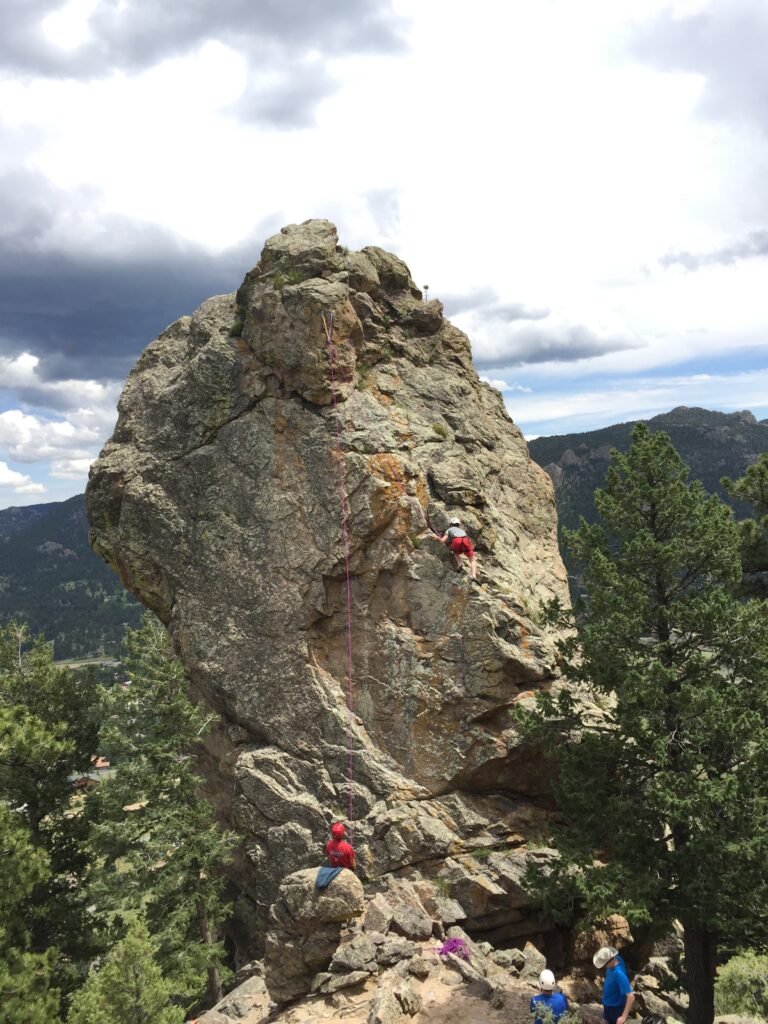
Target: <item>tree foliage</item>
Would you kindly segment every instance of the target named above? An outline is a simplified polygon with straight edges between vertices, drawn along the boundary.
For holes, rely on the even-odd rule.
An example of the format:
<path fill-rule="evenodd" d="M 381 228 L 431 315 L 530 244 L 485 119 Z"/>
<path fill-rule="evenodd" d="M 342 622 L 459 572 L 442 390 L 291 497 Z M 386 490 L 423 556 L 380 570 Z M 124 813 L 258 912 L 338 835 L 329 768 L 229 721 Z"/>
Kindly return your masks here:
<path fill-rule="evenodd" d="M 68 1024 L 181 1024 L 186 1016 L 181 1009 L 173 1006 L 171 986 L 165 978 L 156 960 L 157 946 L 150 936 L 145 923 L 139 918 L 132 921 L 124 938 L 113 947 L 100 968 L 89 975 L 85 984 L 75 997 L 68 1018 Z"/>
<path fill-rule="evenodd" d="M 758 460 L 748 467 L 744 476 L 735 481 L 727 477 L 722 478 L 722 485 L 730 496 L 743 502 L 753 509 L 753 517 L 740 521 L 742 562 L 744 574 L 743 588 L 745 593 L 761 597 L 768 597 L 768 453 L 760 456 Z"/>
<path fill-rule="evenodd" d="M 203 783 L 195 763 L 201 740 L 214 718 L 190 700 L 188 679 L 173 653 L 165 629 L 148 613 L 140 629 L 127 631 L 125 663 L 131 686 L 108 691 L 105 709 L 104 747 L 118 763 L 117 771 L 89 798 L 93 843 L 103 861 L 92 890 L 99 907 L 109 908 L 116 929 L 126 915 L 141 909 L 159 950 L 157 959 L 176 996 L 190 1006 L 207 992 L 209 1000 L 218 999 L 224 954 L 218 931 L 229 910 L 224 896 L 225 878 L 222 870 L 232 839 L 217 825 L 211 805 L 200 795 Z"/>
<path fill-rule="evenodd" d="M 754 951 L 748 950 L 735 955 L 719 970 L 715 988 L 715 1003 L 719 1014 L 736 1014 L 768 1021 L 768 955 L 759 955 Z"/>
<path fill-rule="evenodd" d="M 49 863 L 47 855 L 30 842 L 29 830 L 19 813 L 0 802 L 0 992 L 2 1000 L 2 1020 L 8 1024 L 47 1024 L 56 1018 L 59 1006 L 59 994 L 52 982 L 56 956 L 55 950 L 37 953 L 30 950 L 30 936 L 26 921 L 26 902 L 30 894 L 49 877 Z"/>
<path fill-rule="evenodd" d="M 712 1019 L 716 949 L 768 940 L 768 687 L 768 619 L 765 602 L 737 600 L 732 593 L 740 578 L 740 538 L 729 509 L 694 482 L 667 437 L 640 425 L 634 429 L 632 446 L 624 456 L 614 450 L 604 489 L 594 495 L 600 520 L 567 536 L 582 569 L 588 597 L 581 621 L 559 645 L 570 689 L 539 696 L 536 712 L 520 718 L 522 727 L 538 737 L 559 761 L 558 797 L 567 821 L 552 836 L 560 856 L 537 884 L 547 910 L 565 916 L 580 902 L 598 919 L 618 910 L 632 921 L 664 928 L 677 918 L 683 921 L 691 1024 L 705 1024 Z M 552 606 L 549 620 L 573 627 L 572 616 Z"/>
<path fill-rule="evenodd" d="M 13 622 L 0 629 L 0 799 L 8 808 L 16 808 L 16 821 L 24 830 L 35 861 L 48 865 L 25 895 L 23 906 L 29 951 L 41 953 L 58 949 L 57 980 L 65 991 L 80 983 L 84 964 L 94 952 L 93 927 L 82 882 L 89 866 L 85 822 L 72 808 L 72 776 L 87 771 L 96 749 L 98 733 L 97 690 L 94 681 L 55 666 L 50 646 L 41 638 L 31 639 L 26 626 Z"/>

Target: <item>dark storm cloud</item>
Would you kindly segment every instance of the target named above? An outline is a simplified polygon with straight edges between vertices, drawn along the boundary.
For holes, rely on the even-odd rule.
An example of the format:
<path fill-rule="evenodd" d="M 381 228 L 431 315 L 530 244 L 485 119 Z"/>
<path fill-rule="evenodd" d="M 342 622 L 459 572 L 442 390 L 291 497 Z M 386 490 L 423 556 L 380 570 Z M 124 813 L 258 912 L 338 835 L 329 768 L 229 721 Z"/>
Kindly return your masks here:
<path fill-rule="evenodd" d="M 213 257 L 201 247 L 182 242 L 166 229 L 116 216 L 99 217 L 101 232 L 97 240 L 86 246 L 78 238 L 78 222 L 71 227 L 71 243 L 51 245 L 49 235 L 71 216 L 73 197 L 56 189 L 39 176 L 26 171 L 0 181 L 0 354 L 16 355 L 25 350 L 41 358 L 39 372 L 41 379 L 122 379 L 146 344 L 174 319 L 191 311 L 210 295 L 236 290 L 245 272 L 257 262 L 264 239 L 280 227 L 280 215 L 265 217 L 254 229 L 251 241 Z M 88 222 L 87 194 L 83 194 L 80 205 L 83 225 Z"/>
<path fill-rule="evenodd" d="M 693 72 L 705 76 L 700 112 L 709 117 L 731 121 L 740 120 L 751 122 L 766 133 L 768 126 L 768 7 L 763 0 L 730 0 L 730 2 L 713 2 L 704 11 L 685 17 L 675 17 L 668 11 L 641 25 L 630 41 L 630 49 L 645 62 L 662 70 Z"/>
<path fill-rule="evenodd" d="M 540 320 L 546 318 L 550 312 L 547 308 L 530 306 L 524 303 L 499 301 L 499 295 L 490 287 L 483 287 L 459 294 L 440 295 L 447 317 L 456 316 L 463 313 L 471 313 L 475 321 L 503 324 L 523 320 Z"/>
<path fill-rule="evenodd" d="M 619 335 L 602 335 L 583 325 L 529 323 L 477 345 L 473 343 L 473 362 L 481 369 L 499 369 L 546 362 L 572 362 L 604 355 L 614 352 L 642 347 L 642 341 Z"/>
<path fill-rule="evenodd" d="M 439 295 L 443 303 L 446 316 L 450 317 L 477 310 L 498 301 L 498 295 L 491 287 L 475 289 L 457 294 L 451 293 Z"/>
<path fill-rule="evenodd" d="M 311 60 L 302 65 L 287 63 L 281 68 L 275 67 L 267 77 L 256 72 L 250 72 L 244 92 L 234 105 L 233 110 L 241 121 L 270 124 L 278 128 L 304 128 L 313 126 L 315 105 L 336 91 L 336 83 L 320 60 Z"/>
<path fill-rule="evenodd" d="M 523 303 L 515 302 L 499 302 L 478 310 L 476 315 L 478 319 L 487 322 L 506 323 L 518 321 L 534 321 L 546 318 L 551 310 L 541 307 L 533 307 Z"/>
<path fill-rule="evenodd" d="M 550 310 L 521 303 L 500 301 L 497 293 L 491 287 L 482 287 L 461 294 L 441 296 L 447 316 L 469 313 L 480 337 L 472 339 L 473 361 L 482 370 L 511 368 L 534 363 L 577 361 L 619 351 L 641 347 L 643 343 L 627 336 L 601 334 L 581 324 L 570 324 L 552 320 Z"/>
<path fill-rule="evenodd" d="M 62 0 L 5 0 L 0 50 L 0 65 L 11 71 L 40 76 L 88 79 L 117 71 L 140 72 L 167 58 L 185 55 L 209 40 L 218 40 L 246 56 L 252 69 L 241 112 L 246 119 L 264 121 L 280 127 L 306 125 L 317 102 L 334 89 L 322 61 L 354 54 L 402 52 L 404 21 L 393 13 L 389 0 L 220 0 L 192 0 L 160 4 L 155 0 L 101 0 L 89 22 L 90 39 L 71 51 L 53 46 L 42 27 L 45 17 L 63 7 Z"/>
<path fill-rule="evenodd" d="M 751 231 L 743 240 L 722 248 L 702 253 L 692 253 L 687 251 L 675 250 L 661 258 L 660 263 L 664 266 L 679 265 L 690 271 L 694 271 L 704 267 L 723 265 L 732 265 L 743 260 L 768 256 L 768 230 Z"/>

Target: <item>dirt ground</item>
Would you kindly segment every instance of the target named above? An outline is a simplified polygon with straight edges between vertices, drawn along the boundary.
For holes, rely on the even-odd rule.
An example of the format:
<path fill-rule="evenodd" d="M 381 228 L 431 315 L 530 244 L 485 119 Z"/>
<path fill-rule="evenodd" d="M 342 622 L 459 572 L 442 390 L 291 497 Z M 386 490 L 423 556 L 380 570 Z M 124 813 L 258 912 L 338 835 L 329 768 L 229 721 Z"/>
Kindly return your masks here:
<path fill-rule="evenodd" d="M 504 1005 L 502 1009 L 494 1009 L 489 1003 L 466 992 L 463 986 L 448 986 L 444 984 L 427 982 L 422 989 L 423 1008 L 414 1020 L 414 1024 L 531 1024 L 531 1017 L 529 1012 L 530 992 L 507 992 L 504 996 Z"/>
<path fill-rule="evenodd" d="M 422 1008 L 416 1016 L 408 1019 L 409 1024 L 532 1024 L 529 1009 L 530 999 L 535 990 L 530 986 L 521 985 L 520 989 L 512 988 L 504 992 L 500 1000 L 502 1004 L 498 1009 L 488 1002 L 469 993 L 463 979 L 453 970 L 443 968 L 422 982 L 412 979 L 413 986 L 422 998 Z M 343 991 L 332 998 L 310 997 L 298 1005 L 282 1012 L 274 1019 L 282 1024 L 366 1024 L 372 998 L 375 992 L 375 983 L 370 982 L 363 986 Z"/>

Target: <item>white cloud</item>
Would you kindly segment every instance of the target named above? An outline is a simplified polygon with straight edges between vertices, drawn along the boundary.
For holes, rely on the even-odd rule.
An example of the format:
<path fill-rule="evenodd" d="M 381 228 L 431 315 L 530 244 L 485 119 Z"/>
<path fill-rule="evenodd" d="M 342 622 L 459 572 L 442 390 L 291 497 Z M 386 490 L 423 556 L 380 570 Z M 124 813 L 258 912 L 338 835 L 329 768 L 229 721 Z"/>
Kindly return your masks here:
<path fill-rule="evenodd" d="M 4 389 L 12 389 L 28 386 L 36 381 L 37 368 L 40 362 L 39 358 L 29 353 L 24 352 L 14 357 L 0 356 L 0 386 Z"/>
<path fill-rule="evenodd" d="M 19 464 L 48 464 L 50 477 L 77 482 L 80 487 L 84 486 L 90 466 L 114 426 L 119 385 L 115 382 L 105 384 L 86 380 L 47 381 L 40 375 L 41 363 L 37 357 L 24 353 L 16 357 L 0 357 L 0 393 L 23 403 L 27 408 L 10 408 L 0 413 L 0 454 Z M 35 493 L 44 491 L 43 485 L 33 483 L 29 478 L 8 468 L 5 463 L 0 463 L 9 475 L 5 481 L 0 476 L 0 486 L 13 486 L 16 493 Z"/>
<path fill-rule="evenodd" d="M 50 476 L 58 478 L 82 481 L 86 478 L 91 465 L 94 459 L 86 458 L 53 459 Z"/>
<path fill-rule="evenodd" d="M 0 413 L 0 449 L 17 462 L 31 463 L 46 460 L 64 453 L 69 458 L 85 458 L 90 450 L 99 443 L 99 433 L 95 430 L 76 426 L 71 420 L 47 420 L 37 416 L 26 414 L 17 408 Z"/>
<path fill-rule="evenodd" d="M 44 485 L 34 482 L 26 475 L 13 470 L 4 461 L 0 461 L 0 491 L 9 489 L 14 493 L 21 494 L 40 493 L 44 493 L 45 489 Z"/>
<path fill-rule="evenodd" d="M 571 393 L 538 393 L 534 396 L 507 399 L 507 407 L 515 422 L 522 426 L 527 424 L 539 434 L 567 433 L 655 415 L 680 405 L 697 406 L 725 411 L 750 410 L 759 418 L 768 416 L 768 368 L 746 372 L 605 381 L 596 387 Z"/>
<path fill-rule="evenodd" d="M 119 381 L 105 382 L 79 379 L 47 380 L 40 373 L 41 361 L 38 357 L 25 352 L 13 357 L 0 355 L 0 392 L 5 391 L 15 395 L 27 404 L 55 410 L 67 414 L 75 420 L 90 421 L 94 428 L 114 421 L 116 405 L 120 390 Z"/>
<path fill-rule="evenodd" d="M 481 379 L 501 392 L 512 392 L 531 393 L 531 388 L 518 383 L 510 382 L 500 379 L 491 378 L 481 375 Z"/>
<path fill-rule="evenodd" d="M 70 0 L 61 7 L 43 19 L 41 26 L 44 34 L 50 42 L 62 50 L 69 51 L 76 49 L 91 39 L 92 35 L 89 23 L 90 17 L 98 5 L 98 0 Z"/>

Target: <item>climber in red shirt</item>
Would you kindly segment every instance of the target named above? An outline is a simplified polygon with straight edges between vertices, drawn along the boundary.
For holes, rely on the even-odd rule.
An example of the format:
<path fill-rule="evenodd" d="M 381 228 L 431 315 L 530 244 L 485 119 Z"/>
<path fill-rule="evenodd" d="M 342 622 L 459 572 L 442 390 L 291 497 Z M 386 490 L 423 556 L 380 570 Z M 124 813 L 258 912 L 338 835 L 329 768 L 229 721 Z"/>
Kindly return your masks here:
<path fill-rule="evenodd" d="M 454 517 L 449 520 L 449 526 L 445 533 L 441 536 L 435 531 L 425 536 L 432 536 L 438 541 L 447 545 L 452 553 L 454 564 L 457 570 L 461 570 L 461 563 L 460 556 L 463 555 L 468 558 L 471 579 L 477 582 L 476 576 L 477 572 L 477 559 L 473 545 L 466 533 L 461 527 L 459 518 Z"/>
<path fill-rule="evenodd" d="M 331 831 L 332 838 L 326 844 L 325 851 L 331 867 L 338 868 L 346 868 L 352 871 L 356 870 L 355 855 L 353 848 L 344 838 L 346 831 L 345 827 L 341 822 L 332 824 Z"/>

